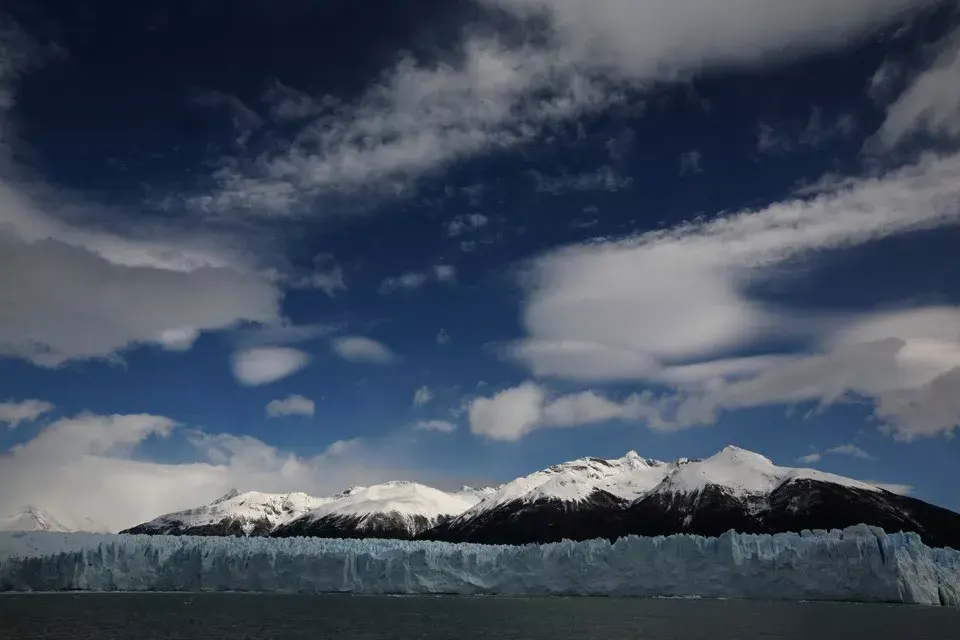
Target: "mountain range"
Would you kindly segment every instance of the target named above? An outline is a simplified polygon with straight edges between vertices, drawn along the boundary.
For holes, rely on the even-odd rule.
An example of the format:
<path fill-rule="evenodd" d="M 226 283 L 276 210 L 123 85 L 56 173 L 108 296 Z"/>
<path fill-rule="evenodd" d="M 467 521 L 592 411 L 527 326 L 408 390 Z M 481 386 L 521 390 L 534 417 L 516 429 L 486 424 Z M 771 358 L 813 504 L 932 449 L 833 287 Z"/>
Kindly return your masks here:
<path fill-rule="evenodd" d="M 585 458 L 558 464 L 495 487 L 444 491 L 413 482 L 395 482 L 351 488 L 333 496 L 316 497 L 301 493 L 277 494 L 231 491 L 208 505 L 160 516 L 123 532 L 134 534 L 418 539 L 495 544 L 518 544 L 599 538 L 614 539 L 628 535 L 664 535 L 684 533 L 714 536 L 731 529 L 749 534 L 840 528 L 862 523 L 880 527 L 887 531 L 915 531 L 930 546 L 960 548 L 960 514 L 856 480 L 811 469 L 778 466 L 760 454 L 731 446 L 704 460 L 682 458 L 671 462 L 646 459 L 633 452 L 617 459 Z M 29 528 L 29 518 L 21 522 L 21 528 Z"/>

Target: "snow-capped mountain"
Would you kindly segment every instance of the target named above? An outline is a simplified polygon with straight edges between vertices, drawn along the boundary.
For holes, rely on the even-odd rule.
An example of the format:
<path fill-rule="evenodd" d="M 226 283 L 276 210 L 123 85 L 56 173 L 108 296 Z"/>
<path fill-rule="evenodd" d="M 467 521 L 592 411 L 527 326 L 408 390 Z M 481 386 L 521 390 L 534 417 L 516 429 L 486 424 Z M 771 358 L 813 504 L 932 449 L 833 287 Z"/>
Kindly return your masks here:
<path fill-rule="evenodd" d="M 678 464 L 646 459 L 631 451 L 625 457 L 611 460 L 584 458 L 556 465 L 504 484 L 474 506 L 426 535 L 433 538 L 454 541 L 472 541 L 494 543 L 520 543 L 617 536 L 620 530 L 619 519 L 621 513 L 632 501 L 656 487 Z"/>
<path fill-rule="evenodd" d="M 31 505 L 26 505 L 0 517 L 0 531 L 16 531 L 20 532 L 32 531 L 71 532 L 77 529 L 62 523 L 47 511 Z"/>
<path fill-rule="evenodd" d="M 257 492 L 243 492 L 233 489 L 211 503 L 195 508 L 160 516 L 153 520 L 128 529 L 124 533 L 180 535 L 266 536 L 277 528 L 330 501 L 333 498 L 320 498 L 301 493 L 274 494 Z"/>
<path fill-rule="evenodd" d="M 709 458 L 677 466 L 652 490 L 632 503 L 623 514 L 624 532 L 641 535 L 664 535 L 676 533 L 691 533 L 714 536 L 731 529 L 749 533 L 763 533 L 842 528 L 862 523 L 878 526 L 888 531 L 916 531 L 929 545 L 960 547 L 960 514 L 911 498 L 891 493 L 871 484 L 811 469 L 780 467 L 761 455 L 735 447 L 728 447 Z"/>
<path fill-rule="evenodd" d="M 732 529 L 742 532 L 759 533 L 841 528 L 862 523 L 879 526 L 889 531 L 917 531 L 930 545 L 960 547 L 960 514 L 886 491 L 867 483 L 811 469 L 780 467 L 759 454 L 731 446 L 704 460 L 680 459 L 670 463 L 644 459 L 632 452 L 618 460 L 585 459 L 557 465 L 503 485 L 499 490 L 453 520 L 423 534 L 422 538 L 481 543 L 518 544 L 566 539 L 617 538 L 626 535 L 665 535 L 687 533 L 715 536 Z"/>
<path fill-rule="evenodd" d="M 414 538 L 460 542 L 514 544 L 599 538 L 613 539 L 627 535 L 664 535 L 686 533 L 714 536 L 733 529 L 747 534 L 842 528 L 863 523 L 891 531 L 916 531 L 928 545 L 960 548 L 960 514 L 852 479 L 809 469 L 778 466 L 764 456 L 735 447 L 728 447 L 704 460 L 679 459 L 670 463 L 647 459 L 633 452 L 617 459 L 585 458 L 552 466 L 496 487 L 446 492 L 412 482 L 392 482 L 366 487 L 355 487 L 334 496 L 319 498 L 301 494 L 230 493 L 210 505 L 160 517 L 128 532 L 159 534 L 305 536 L 353 538 Z"/>
<path fill-rule="evenodd" d="M 445 492 L 420 484 L 408 482 L 388 482 L 367 487 L 357 486 L 330 497 L 316 497 L 303 493 L 274 494 L 233 490 L 208 505 L 165 515 L 128 529 L 124 533 L 164 535 L 266 536 L 368 537 L 411 538 L 464 511 L 494 490 L 465 487 L 457 492 Z"/>
<path fill-rule="evenodd" d="M 273 534 L 278 537 L 309 536 L 355 538 L 412 538 L 452 518 L 473 506 L 487 491 L 467 488 L 450 493 L 412 482 L 388 482 L 368 487 L 354 487 L 336 496 L 332 500 L 277 528 Z"/>

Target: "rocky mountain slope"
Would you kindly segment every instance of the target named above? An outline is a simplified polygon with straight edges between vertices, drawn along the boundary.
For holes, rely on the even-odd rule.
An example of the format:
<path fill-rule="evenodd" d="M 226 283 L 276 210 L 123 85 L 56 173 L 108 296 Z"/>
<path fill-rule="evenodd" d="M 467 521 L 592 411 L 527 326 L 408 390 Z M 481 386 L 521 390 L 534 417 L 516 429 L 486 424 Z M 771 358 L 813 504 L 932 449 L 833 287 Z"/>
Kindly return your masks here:
<path fill-rule="evenodd" d="M 494 544 L 516 544 L 599 538 L 615 539 L 627 535 L 664 535 L 684 533 L 714 536 L 731 529 L 751 534 L 841 528 L 861 523 L 878 526 L 889 532 L 916 531 L 928 545 L 960 548 L 960 514 L 859 481 L 811 469 L 780 467 L 761 455 L 735 447 L 728 447 L 704 460 L 679 459 L 670 463 L 647 459 L 632 451 L 620 459 L 586 458 L 562 463 L 492 488 L 446 492 L 411 482 L 391 482 L 369 487 L 355 487 L 334 496 L 319 498 L 301 494 L 232 493 L 209 505 L 161 517 L 131 529 L 129 533 L 215 535 L 312 536 L 350 538 L 408 538 Z"/>

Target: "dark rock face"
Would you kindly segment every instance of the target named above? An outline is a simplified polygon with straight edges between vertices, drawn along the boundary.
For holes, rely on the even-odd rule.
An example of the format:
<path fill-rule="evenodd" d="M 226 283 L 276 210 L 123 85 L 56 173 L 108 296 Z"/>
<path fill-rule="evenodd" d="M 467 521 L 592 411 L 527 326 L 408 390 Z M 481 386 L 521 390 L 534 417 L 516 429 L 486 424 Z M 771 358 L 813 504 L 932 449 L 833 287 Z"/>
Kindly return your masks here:
<path fill-rule="evenodd" d="M 918 534 L 928 546 L 960 548 L 960 514 L 919 500 L 885 491 L 870 491 L 810 480 L 799 480 L 782 485 L 771 494 L 769 511 L 765 514 L 765 528 L 769 531 L 793 531 L 842 528 L 862 523 L 878 526 L 888 532 L 911 531 Z"/>
<path fill-rule="evenodd" d="M 703 491 L 693 494 L 658 493 L 645 496 L 628 507 L 624 515 L 627 534 L 646 536 L 668 535 L 678 533 L 688 533 L 714 537 L 732 529 L 744 533 L 757 533 L 762 531 L 762 527 L 754 514 L 762 506 L 751 500 L 745 500 L 716 486 L 707 486 Z"/>
<path fill-rule="evenodd" d="M 193 536 L 249 537 L 268 537 L 271 532 L 271 524 L 266 520 L 259 520 L 252 523 L 247 523 L 231 519 L 227 519 L 216 523 L 197 526 L 186 526 L 183 522 L 172 520 L 159 525 L 151 523 L 145 523 L 120 532 L 127 534 L 156 535 Z M 245 525 L 253 524 L 249 534 L 243 529 Z"/>
<path fill-rule="evenodd" d="M 602 490 L 595 490 L 587 500 L 579 503 L 564 502 L 559 500 L 543 500 L 530 503 L 519 501 L 507 503 L 467 520 L 453 520 L 421 534 L 420 539 L 491 544 L 518 544 L 556 542 L 564 539 L 585 540 L 596 538 L 614 539 L 623 534 L 622 514 L 627 502 Z"/>
<path fill-rule="evenodd" d="M 627 533 L 639 535 L 668 535 L 674 533 L 687 533 L 708 536 L 717 536 L 730 529 L 745 533 L 770 533 L 838 529 L 862 523 L 879 527 L 888 532 L 910 531 L 918 533 L 927 545 L 960 548 L 960 514 L 911 498 L 884 491 L 872 491 L 812 480 L 797 480 L 782 484 L 763 500 L 747 500 L 731 495 L 718 487 L 710 487 L 694 495 L 664 494 L 648 496 L 630 506 L 625 513 Z"/>
<path fill-rule="evenodd" d="M 743 533 L 771 533 L 837 529 L 863 523 L 879 527 L 890 533 L 902 531 L 916 532 L 928 546 L 960 548 L 960 514 L 911 498 L 884 491 L 869 491 L 821 481 L 799 480 L 785 483 L 766 497 L 739 497 L 718 486 L 709 486 L 697 494 L 654 493 L 629 504 L 603 491 L 596 491 L 587 502 L 575 503 L 549 501 L 508 503 L 466 520 L 455 520 L 420 534 L 421 539 L 490 544 L 520 544 L 603 538 L 612 540 L 625 535 L 657 536 L 684 533 L 715 537 L 731 529 Z"/>
<path fill-rule="evenodd" d="M 273 537 L 313 537 L 359 539 L 375 538 L 382 539 L 414 539 L 419 533 L 428 529 L 436 523 L 423 516 L 416 516 L 405 518 L 395 513 L 381 513 L 365 516 L 330 515 L 315 519 L 308 516 L 301 517 L 277 528 L 272 534 Z"/>

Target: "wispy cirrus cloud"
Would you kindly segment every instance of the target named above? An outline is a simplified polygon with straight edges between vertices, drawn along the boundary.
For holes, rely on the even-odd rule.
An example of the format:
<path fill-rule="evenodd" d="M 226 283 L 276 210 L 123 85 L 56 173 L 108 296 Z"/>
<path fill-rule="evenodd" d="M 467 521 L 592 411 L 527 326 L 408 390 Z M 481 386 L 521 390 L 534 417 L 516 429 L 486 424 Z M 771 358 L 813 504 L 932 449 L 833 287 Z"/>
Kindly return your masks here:
<path fill-rule="evenodd" d="M 539 376 L 592 382 L 631 380 L 673 388 L 667 400 L 654 403 L 660 414 L 658 428 L 675 428 L 712 423 L 721 412 L 744 407 L 803 402 L 833 403 L 855 396 L 871 399 L 877 416 L 898 439 L 950 434 L 960 423 L 956 389 L 960 379 L 960 310 L 953 307 L 931 307 L 818 318 L 816 313 L 778 307 L 749 296 L 747 285 L 757 285 L 777 264 L 813 252 L 839 250 L 904 233 L 960 223 L 960 154 L 927 155 L 914 163 L 880 175 L 830 181 L 808 195 L 747 211 L 616 241 L 598 242 L 560 249 L 534 260 L 524 277 L 527 294 L 523 313 L 528 338 L 508 347 L 507 353 Z M 767 340 L 802 338 L 812 345 L 808 353 L 763 352 Z M 622 273 L 645 274 L 642 278 L 623 279 Z M 729 356 L 747 348 L 753 353 L 744 357 Z"/>
<path fill-rule="evenodd" d="M 398 292 L 410 292 L 418 289 L 432 281 L 445 284 L 453 284 L 456 280 L 456 269 L 453 265 L 443 264 L 433 265 L 428 271 L 410 271 L 397 276 L 385 278 L 379 286 L 378 291 L 381 295 L 387 295 Z"/>
<path fill-rule="evenodd" d="M 680 0 L 667 7 L 654 1 L 602 0 L 585 5 L 575 0 L 481 0 L 484 4 L 510 16 L 530 37 L 526 41 L 492 35 L 493 30 L 466 25 L 456 55 L 429 64 L 409 56 L 401 57 L 353 101 L 343 102 L 324 96 L 311 96 L 277 83 L 266 93 L 274 118 L 299 124 L 297 132 L 266 151 L 222 159 L 220 168 L 211 176 L 213 186 L 188 198 L 188 204 L 206 211 L 268 215 L 315 215 L 318 208 L 306 206 L 315 199 L 329 194 L 399 194 L 411 192 L 418 182 L 461 160 L 496 150 L 514 148 L 536 139 L 553 126 L 599 110 L 622 99 L 621 87 L 639 89 L 660 82 L 669 82 L 706 70 L 767 64 L 790 57 L 847 46 L 889 24 L 935 4 L 937 0 L 852 0 L 841 3 L 819 0 L 803 2 L 751 0 Z M 543 190 L 625 188 L 629 181 L 606 167 L 593 174 L 540 178 Z"/>
<path fill-rule="evenodd" d="M 876 460 L 874 456 L 855 444 L 848 443 L 829 448 L 821 452 L 815 451 L 797 458 L 797 461 L 806 464 L 814 464 L 821 461 L 825 455 L 842 456 L 847 456 L 863 460 Z"/>
<path fill-rule="evenodd" d="M 473 213 L 454 217 L 445 224 L 448 237 L 457 237 L 477 231 L 487 226 L 489 220 L 487 216 L 479 213 Z"/>
<path fill-rule="evenodd" d="M 424 431 L 448 434 L 456 430 L 456 425 L 450 421 L 436 420 L 429 420 L 419 421 L 414 425 L 414 429 L 418 431 Z"/>
<path fill-rule="evenodd" d="M 868 148 L 889 149 L 918 134 L 924 134 L 935 138 L 960 140 L 960 88 L 955 80 L 960 74 L 960 27 L 936 44 L 936 56 L 927 68 L 914 74 L 905 90 L 887 108 L 886 118 L 881 128 L 870 142 Z M 884 65 L 878 73 L 890 68 Z"/>
<path fill-rule="evenodd" d="M 568 192 L 602 191 L 613 192 L 629 189 L 633 183 L 633 178 L 621 175 L 617 170 L 609 166 L 604 166 L 594 171 L 554 176 L 545 175 L 537 171 L 530 172 L 537 192 L 553 195 L 558 195 Z"/>

